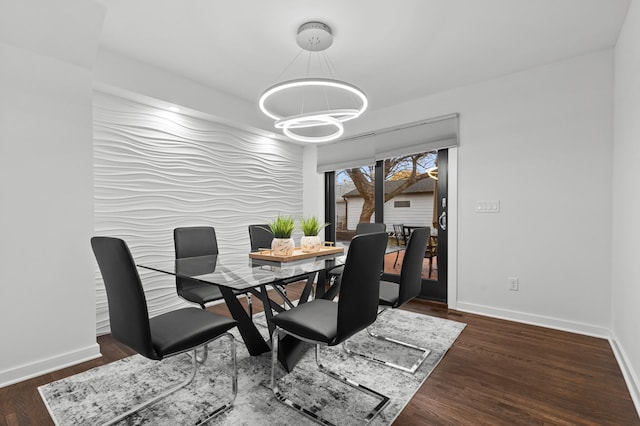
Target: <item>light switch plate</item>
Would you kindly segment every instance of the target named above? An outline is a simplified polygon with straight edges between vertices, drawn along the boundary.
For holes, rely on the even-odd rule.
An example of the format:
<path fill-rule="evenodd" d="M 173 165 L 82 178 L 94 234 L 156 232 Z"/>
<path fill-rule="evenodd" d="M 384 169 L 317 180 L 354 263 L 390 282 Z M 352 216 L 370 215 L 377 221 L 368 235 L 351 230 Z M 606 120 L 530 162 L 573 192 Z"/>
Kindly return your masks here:
<path fill-rule="evenodd" d="M 500 200 L 476 200 L 476 206 L 475 211 L 478 213 L 496 213 L 500 212 Z"/>

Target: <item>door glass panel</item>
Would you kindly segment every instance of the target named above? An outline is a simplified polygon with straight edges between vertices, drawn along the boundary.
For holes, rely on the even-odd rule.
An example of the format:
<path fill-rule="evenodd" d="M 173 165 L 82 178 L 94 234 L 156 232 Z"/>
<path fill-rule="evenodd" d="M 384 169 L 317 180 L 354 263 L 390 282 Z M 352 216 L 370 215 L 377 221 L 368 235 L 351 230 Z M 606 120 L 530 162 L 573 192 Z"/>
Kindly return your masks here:
<path fill-rule="evenodd" d="M 437 189 L 437 152 L 423 152 L 423 153 L 391 158 L 384 161 L 385 184 L 384 221 L 387 225 L 387 230 L 390 234 L 389 246 L 405 247 L 411 232 L 418 227 L 430 227 L 432 237 L 424 256 L 422 278 L 429 280 L 438 280 L 437 256 Z M 385 269 L 389 272 L 399 274 L 401 270 L 404 251 L 400 250 L 385 262 Z"/>
<path fill-rule="evenodd" d="M 347 246 L 354 235 L 357 224 L 361 222 L 375 222 L 375 165 L 363 167 L 339 170 L 335 171 L 335 182 L 336 204 L 335 208 L 336 216 L 335 226 L 336 232 L 336 242 Z"/>

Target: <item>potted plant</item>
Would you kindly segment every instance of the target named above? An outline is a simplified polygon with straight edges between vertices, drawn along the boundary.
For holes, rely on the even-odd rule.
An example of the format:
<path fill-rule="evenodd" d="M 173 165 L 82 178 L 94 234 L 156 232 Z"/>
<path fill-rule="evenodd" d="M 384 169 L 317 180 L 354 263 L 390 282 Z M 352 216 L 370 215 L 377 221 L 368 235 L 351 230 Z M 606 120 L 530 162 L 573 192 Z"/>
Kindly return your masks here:
<path fill-rule="evenodd" d="M 292 255 L 295 248 L 295 244 L 293 238 L 291 237 L 294 229 L 295 229 L 295 222 L 291 216 L 282 216 L 278 215 L 278 217 L 272 221 L 269 225 L 274 235 L 274 238 L 271 246 L 273 254 L 279 256 L 287 256 Z"/>
<path fill-rule="evenodd" d="M 304 235 L 301 239 L 300 247 L 303 252 L 315 252 L 319 251 L 322 245 L 318 233 L 330 224 L 328 223 L 321 224 L 315 216 L 310 216 L 309 218 L 300 218 L 300 227 Z"/>

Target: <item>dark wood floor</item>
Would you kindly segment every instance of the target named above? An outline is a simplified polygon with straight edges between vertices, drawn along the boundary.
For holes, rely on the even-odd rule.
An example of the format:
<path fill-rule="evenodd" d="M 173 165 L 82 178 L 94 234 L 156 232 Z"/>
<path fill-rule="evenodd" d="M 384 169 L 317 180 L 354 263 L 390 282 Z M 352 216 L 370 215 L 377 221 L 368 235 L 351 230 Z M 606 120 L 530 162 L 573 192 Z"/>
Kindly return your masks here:
<path fill-rule="evenodd" d="M 609 344 L 605 340 L 448 310 L 441 306 L 419 301 L 408 303 L 407 310 L 463 322 L 468 325 L 429 378 L 396 420 L 395 425 L 624 425 L 640 425 L 639 418 Z M 37 391 L 37 386 L 129 356 L 132 352 L 107 335 L 97 338 L 104 357 L 0 389 L 0 425 L 53 425 Z M 220 305 L 208 309 L 224 314 L 226 309 Z M 289 294 L 294 297 L 297 289 L 290 285 Z"/>

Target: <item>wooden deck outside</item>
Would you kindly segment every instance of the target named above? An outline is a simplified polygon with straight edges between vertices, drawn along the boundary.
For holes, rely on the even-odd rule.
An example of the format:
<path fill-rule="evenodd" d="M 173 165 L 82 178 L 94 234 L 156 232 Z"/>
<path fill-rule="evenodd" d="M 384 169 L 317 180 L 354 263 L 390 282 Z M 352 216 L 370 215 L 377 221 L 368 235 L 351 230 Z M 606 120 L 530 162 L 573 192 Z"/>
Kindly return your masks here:
<path fill-rule="evenodd" d="M 404 254 L 404 250 L 398 252 L 398 260 L 394 268 L 394 263 L 396 259 L 396 253 L 390 253 L 385 256 L 385 264 L 384 271 L 387 273 L 391 273 L 400 274 L 401 270 L 402 261 Z M 423 279 L 429 279 L 437 281 L 438 279 L 437 256 L 432 259 L 432 269 L 430 278 L 429 276 L 429 259 L 425 258 L 423 262 L 422 275 Z"/>
<path fill-rule="evenodd" d="M 403 256 L 404 256 L 404 251 L 402 250 L 396 253 L 390 253 L 385 256 L 384 269 L 385 273 L 391 273 L 400 274 Z M 438 276 L 437 257 L 432 257 L 432 269 L 430 278 L 429 276 L 429 259 L 425 258 L 423 264 L 423 271 L 422 275 L 423 279 L 430 279 L 436 281 L 438 280 Z M 355 235 L 355 231 L 344 231 L 337 233 L 336 238 L 337 242 L 348 242 Z M 391 247 L 396 245 L 395 238 L 390 237 L 388 246 Z M 396 255 L 398 259 L 396 263 Z"/>

